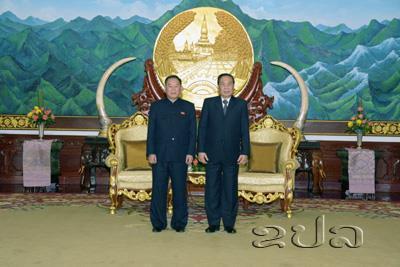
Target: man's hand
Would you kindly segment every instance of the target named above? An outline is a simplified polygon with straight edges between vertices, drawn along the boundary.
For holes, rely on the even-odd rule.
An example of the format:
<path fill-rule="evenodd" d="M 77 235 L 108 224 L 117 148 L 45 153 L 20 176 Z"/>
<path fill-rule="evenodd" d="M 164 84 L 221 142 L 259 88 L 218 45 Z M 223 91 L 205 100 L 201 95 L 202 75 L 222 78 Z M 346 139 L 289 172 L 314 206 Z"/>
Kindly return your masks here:
<path fill-rule="evenodd" d="M 239 164 L 246 164 L 248 161 L 248 156 L 243 154 L 241 154 L 238 159 L 237 162 Z"/>
<path fill-rule="evenodd" d="M 193 156 L 191 155 L 186 155 L 186 163 L 187 165 L 191 165 L 193 161 Z"/>
<path fill-rule="evenodd" d="M 156 154 L 150 154 L 148 157 L 148 162 L 151 164 L 155 164 L 157 163 L 157 159 Z"/>
<path fill-rule="evenodd" d="M 206 153 L 204 152 L 199 152 L 198 154 L 198 158 L 201 163 L 206 164 L 207 164 L 208 159 L 209 160 Z"/>

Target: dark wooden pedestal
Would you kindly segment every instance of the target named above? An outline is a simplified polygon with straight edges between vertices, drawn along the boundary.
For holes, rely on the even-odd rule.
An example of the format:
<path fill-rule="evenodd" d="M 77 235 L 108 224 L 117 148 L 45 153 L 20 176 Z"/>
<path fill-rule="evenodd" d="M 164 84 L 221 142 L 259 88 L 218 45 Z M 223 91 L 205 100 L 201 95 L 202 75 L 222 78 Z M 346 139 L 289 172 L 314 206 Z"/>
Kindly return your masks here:
<path fill-rule="evenodd" d="M 81 167 L 80 171 L 81 175 L 81 181 L 80 185 L 82 190 L 91 193 L 95 192 L 97 183 L 97 177 L 96 173 L 97 169 L 101 169 L 105 170 L 109 173 L 109 168 L 105 165 L 105 160 L 109 154 L 108 143 L 107 138 L 95 137 L 86 137 L 84 143 L 82 147 L 81 158 Z"/>
<path fill-rule="evenodd" d="M 296 170 L 296 181 L 299 186 L 304 188 L 304 183 L 307 179 L 307 185 L 306 190 L 309 196 L 321 195 L 323 191 L 323 180 L 325 177 L 323 166 L 322 158 L 322 154 L 320 148 L 320 142 L 316 141 L 302 141 L 299 146 L 297 158 L 301 166 Z"/>

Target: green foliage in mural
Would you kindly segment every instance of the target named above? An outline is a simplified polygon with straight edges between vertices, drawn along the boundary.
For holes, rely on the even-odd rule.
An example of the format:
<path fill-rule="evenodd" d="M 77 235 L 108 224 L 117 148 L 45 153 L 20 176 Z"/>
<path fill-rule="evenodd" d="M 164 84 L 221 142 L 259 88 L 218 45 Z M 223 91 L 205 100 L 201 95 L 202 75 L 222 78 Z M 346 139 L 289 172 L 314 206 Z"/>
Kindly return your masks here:
<path fill-rule="evenodd" d="M 112 116 L 127 116 L 136 111 L 131 101 L 131 95 L 141 90 L 143 82 L 145 60 L 152 57 L 153 45 L 162 26 L 177 13 L 190 8 L 201 6 L 212 6 L 226 9 L 235 15 L 244 25 L 252 40 L 256 60 L 263 63 L 263 71 L 264 93 L 275 96 L 274 109 L 270 112 L 279 119 L 292 119 L 297 117 L 300 97 L 295 81 L 284 71 L 268 64 L 273 60 L 283 61 L 298 69 L 309 87 L 310 95 L 310 104 L 309 119 L 335 120 L 348 120 L 348 114 L 354 113 L 358 98 L 362 99 L 367 113 L 372 120 L 400 120 L 400 101 L 398 97 L 400 90 L 400 20 L 394 19 L 384 24 L 374 20 L 355 32 L 341 24 L 334 28 L 315 27 L 309 22 L 294 22 L 270 20 L 256 20 L 243 13 L 240 8 L 231 1 L 197 0 L 195 1 L 183 1 L 172 10 L 168 11 L 157 20 L 152 22 L 139 17 L 127 21 L 98 16 L 89 21 L 79 17 L 69 22 L 60 19 L 47 23 L 35 20 L 28 22 L 19 20 L 9 12 L 0 15 L 0 114 L 26 114 L 36 102 L 37 90 L 43 90 L 45 97 L 45 104 L 54 110 L 56 115 L 80 116 L 85 115 L 96 115 L 95 94 L 98 82 L 106 68 L 119 59 L 133 55 L 138 59 L 118 70 L 111 78 L 107 86 L 105 103 L 108 113 Z"/>

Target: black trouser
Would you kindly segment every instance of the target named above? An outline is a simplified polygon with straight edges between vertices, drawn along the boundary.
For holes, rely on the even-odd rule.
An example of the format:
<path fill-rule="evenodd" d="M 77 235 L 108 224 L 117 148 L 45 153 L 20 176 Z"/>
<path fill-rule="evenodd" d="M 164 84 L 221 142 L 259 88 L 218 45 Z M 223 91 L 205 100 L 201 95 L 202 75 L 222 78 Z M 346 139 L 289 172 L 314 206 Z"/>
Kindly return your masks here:
<path fill-rule="evenodd" d="M 188 217 L 187 198 L 187 189 L 186 185 L 187 175 L 187 166 L 185 163 L 177 162 L 159 162 L 151 167 L 153 176 L 152 185 L 152 195 L 150 215 L 151 222 L 154 228 L 165 229 L 167 226 L 167 195 L 169 178 L 171 177 L 173 202 L 173 214 L 171 222 L 171 227 L 175 229 L 180 228 L 184 228 L 187 224 Z"/>
<path fill-rule="evenodd" d="M 209 162 L 206 166 L 206 175 L 205 198 L 205 205 L 209 226 L 219 226 L 222 217 L 224 227 L 234 227 L 238 208 L 238 170 L 239 168 L 237 163 Z"/>

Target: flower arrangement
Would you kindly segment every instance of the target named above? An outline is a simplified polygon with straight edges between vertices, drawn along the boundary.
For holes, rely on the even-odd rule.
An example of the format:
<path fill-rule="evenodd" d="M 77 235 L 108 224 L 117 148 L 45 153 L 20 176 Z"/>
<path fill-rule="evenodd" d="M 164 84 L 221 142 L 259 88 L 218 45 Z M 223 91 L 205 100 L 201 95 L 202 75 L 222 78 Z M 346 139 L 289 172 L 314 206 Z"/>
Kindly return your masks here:
<path fill-rule="evenodd" d="M 363 135 L 370 132 L 372 124 L 368 119 L 363 112 L 364 112 L 364 110 L 361 104 L 362 103 L 360 103 L 357 109 L 357 114 L 351 117 L 351 118 L 347 123 L 347 125 L 346 132 L 355 133 L 361 132 Z"/>
<path fill-rule="evenodd" d="M 39 125 L 43 125 L 45 127 L 55 124 L 55 117 L 51 109 L 47 108 L 44 107 L 43 102 L 43 92 L 39 88 L 38 92 L 37 101 L 38 101 L 38 105 L 33 108 L 27 115 L 29 121 L 33 126 L 38 127 Z"/>
<path fill-rule="evenodd" d="M 51 109 L 48 109 L 43 107 L 35 106 L 27 115 L 29 122 L 33 124 L 35 127 L 43 123 L 45 127 L 47 127 L 55 123 L 55 117 Z"/>
<path fill-rule="evenodd" d="M 197 158 L 197 156 L 193 161 L 191 166 L 190 171 L 197 172 L 201 172 L 205 171 L 205 167 L 204 164 L 201 163 Z"/>

